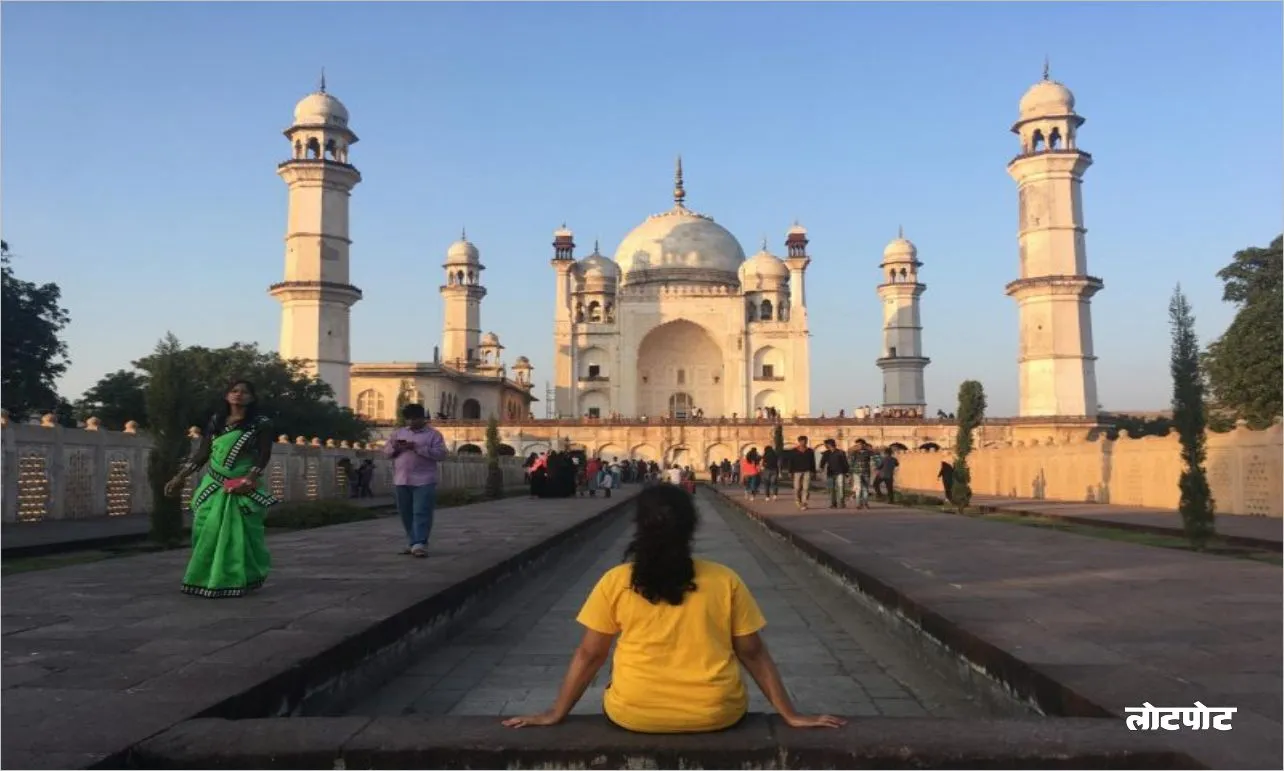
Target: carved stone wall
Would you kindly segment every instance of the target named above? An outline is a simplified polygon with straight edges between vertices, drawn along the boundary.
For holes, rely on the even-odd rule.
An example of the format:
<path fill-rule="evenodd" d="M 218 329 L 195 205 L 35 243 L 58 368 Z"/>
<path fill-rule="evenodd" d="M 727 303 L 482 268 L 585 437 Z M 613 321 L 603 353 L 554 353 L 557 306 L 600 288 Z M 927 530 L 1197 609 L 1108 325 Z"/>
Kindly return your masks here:
<path fill-rule="evenodd" d="M 976 450 L 969 458 L 974 493 L 1036 499 L 1093 502 L 1176 509 L 1179 501 L 1178 483 L 1182 469 L 1176 433 L 1163 437 L 1121 438 L 1115 441 L 1067 441 L 1002 443 Z M 1208 458 L 1206 466 L 1218 513 L 1280 517 L 1284 515 L 1281 426 L 1277 424 L 1263 431 L 1252 431 L 1242 425 L 1227 433 L 1208 434 Z M 954 462 L 949 452 L 913 451 L 899 455 L 898 486 L 904 489 L 938 490 L 941 486 L 937 477 L 941 461 Z"/>

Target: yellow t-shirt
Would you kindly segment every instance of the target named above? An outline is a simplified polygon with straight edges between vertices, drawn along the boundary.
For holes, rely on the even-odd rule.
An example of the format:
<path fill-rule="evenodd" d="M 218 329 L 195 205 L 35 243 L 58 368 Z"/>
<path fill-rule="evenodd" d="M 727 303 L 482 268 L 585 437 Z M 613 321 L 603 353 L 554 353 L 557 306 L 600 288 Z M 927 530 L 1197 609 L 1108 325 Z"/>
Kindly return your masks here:
<path fill-rule="evenodd" d="M 649 602 L 630 588 L 632 564 L 622 564 L 606 572 L 589 595 L 576 620 L 585 627 L 604 634 L 619 635 L 614 652 L 611 681 L 604 698 L 604 711 L 613 722 L 629 730 L 651 733 L 703 732 L 723 729 L 736 723 L 747 711 L 748 697 L 731 639 L 760 631 L 767 623 L 746 585 L 734 571 L 718 563 L 696 559 L 694 563 L 696 591 L 687 593 L 681 606 Z"/>

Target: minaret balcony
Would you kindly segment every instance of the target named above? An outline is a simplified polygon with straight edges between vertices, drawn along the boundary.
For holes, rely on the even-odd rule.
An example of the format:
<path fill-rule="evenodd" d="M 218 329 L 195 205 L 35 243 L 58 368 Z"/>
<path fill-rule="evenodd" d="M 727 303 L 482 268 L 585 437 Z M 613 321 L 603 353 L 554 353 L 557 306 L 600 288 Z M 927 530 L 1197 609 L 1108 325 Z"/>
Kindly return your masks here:
<path fill-rule="evenodd" d="M 1024 159 L 1041 156 L 1082 156 L 1091 162 L 1092 156 L 1088 152 L 1074 148 L 1068 148 L 1060 147 L 1058 148 L 1044 148 L 1020 153 L 1013 157 L 1009 163 Z"/>
<path fill-rule="evenodd" d="M 329 167 L 347 170 L 356 171 L 356 167 L 351 164 L 338 161 L 326 158 L 294 158 L 278 163 L 278 169 L 290 166 L 306 166 Z"/>

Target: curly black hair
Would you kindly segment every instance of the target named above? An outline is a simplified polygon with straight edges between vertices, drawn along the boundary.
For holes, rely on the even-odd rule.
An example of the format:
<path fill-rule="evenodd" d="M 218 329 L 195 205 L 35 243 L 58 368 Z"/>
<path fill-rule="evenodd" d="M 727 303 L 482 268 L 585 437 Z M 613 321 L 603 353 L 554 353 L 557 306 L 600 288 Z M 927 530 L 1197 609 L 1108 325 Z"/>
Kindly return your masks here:
<path fill-rule="evenodd" d="M 632 560 L 631 588 L 654 605 L 662 601 L 675 606 L 681 605 L 687 592 L 696 590 L 694 565 L 692 555 L 692 541 L 698 520 L 692 496 L 676 485 L 664 484 L 644 489 L 635 499 L 636 521 L 635 533 L 625 552 L 625 560 Z"/>

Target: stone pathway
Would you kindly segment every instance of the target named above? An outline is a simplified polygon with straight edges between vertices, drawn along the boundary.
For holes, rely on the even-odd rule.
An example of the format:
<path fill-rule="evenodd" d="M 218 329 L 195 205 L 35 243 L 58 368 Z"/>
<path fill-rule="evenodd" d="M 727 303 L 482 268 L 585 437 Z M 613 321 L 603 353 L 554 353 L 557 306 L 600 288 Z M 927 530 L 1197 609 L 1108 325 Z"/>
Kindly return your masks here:
<path fill-rule="evenodd" d="M 802 710 L 858 716 L 940 717 L 977 716 L 983 712 L 963 691 L 922 670 L 848 592 L 813 565 L 741 514 L 713 504 L 714 496 L 703 492 L 697 497 L 701 520 L 696 542 L 696 553 L 736 569 L 752 591 L 769 622 L 764 634 L 792 697 Z M 511 715 L 542 711 L 552 705 L 574 649 L 584 631 L 573 619 L 598 578 L 619 563 L 632 531 L 632 522 L 622 521 L 546 571 L 371 696 L 347 710 L 350 715 Z M 578 714 L 598 714 L 610 669 L 608 663 L 574 710 Z M 773 710 L 746 673 L 751 711 L 769 712 Z"/>
<path fill-rule="evenodd" d="M 930 611 L 929 621 L 958 630 L 960 644 L 993 646 L 1117 716 L 1129 705 L 1190 706 L 1197 700 L 1209 706 L 1236 707 L 1232 732 L 1208 731 L 1164 734 L 1212 768 L 1281 768 L 1283 587 L 1280 567 L 1256 562 L 1131 544 L 1054 531 L 876 504 L 870 511 L 815 509 L 800 513 L 790 501 L 758 502 L 752 508 L 775 525 L 894 593 L 900 603 Z"/>
<path fill-rule="evenodd" d="M 276 535 L 269 540 L 275 568 L 265 589 L 242 599 L 204 600 L 179 594 L 179 582 L 189 554 L 181 550 L 7 576 L 2 586 L 3 640 L 3 731 L 0 765 L 5 768 L 78 768 L 93 764 L 145 738 L 281 674 L 297 664 L 600 513 L 638 489 L 629 488 L 614 499 L 532 500 L 521 498 L 443 509 L 438 514 L 427 561 L 399 555 L 405 539 L 398 520 L 389 518 Z"/>
<path fill-rule="evenodd" d="M 1049 518 L 1165 534 L 1181 535 L 1183 530 L 1181 515 L 1174 510 L 1122 505 L 978 495 L 973 497 L 973 506 L 987 513 L 1008 513 L 1040 516 Z M 1230 514 L 1217 516 L 1216 521 L 1217 533 L 1231 541 L 1239 540 L 1245 545 L 1280 550 L 1284 537 L 1284 519 Z M 910 490 L 909 492 L 941 497 L 943 492 L 937 490 Z"/>

